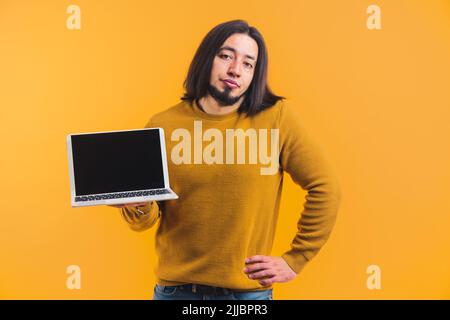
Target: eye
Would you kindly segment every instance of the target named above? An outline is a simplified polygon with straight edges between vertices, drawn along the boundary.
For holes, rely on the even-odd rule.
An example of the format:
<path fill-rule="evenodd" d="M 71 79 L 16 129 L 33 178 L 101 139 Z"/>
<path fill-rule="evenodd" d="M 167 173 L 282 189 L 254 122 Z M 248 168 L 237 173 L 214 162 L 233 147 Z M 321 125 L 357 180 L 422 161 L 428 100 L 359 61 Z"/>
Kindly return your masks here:
<path fill-rule="evenodd" d="M 219 54 L 219 57 L 223 59 L 231 58 L 229 55 L 225 54 Z"/>
<path fill-rule="evenodd" d="M 244 65 L 248 68 L 253 68 L 253 65 L 247 62 L 245 62 Z"/>

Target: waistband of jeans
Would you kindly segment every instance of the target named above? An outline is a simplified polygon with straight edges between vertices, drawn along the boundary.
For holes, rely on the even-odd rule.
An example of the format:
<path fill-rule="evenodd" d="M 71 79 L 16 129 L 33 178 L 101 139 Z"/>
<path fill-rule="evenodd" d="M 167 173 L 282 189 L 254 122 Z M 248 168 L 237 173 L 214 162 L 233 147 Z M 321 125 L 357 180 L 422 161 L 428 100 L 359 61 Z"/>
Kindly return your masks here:
<path fill-rule="evenodd" d="M 206 294 L 223 295 L 227 295 L 237 291 L 227 288 L 211 286 L 198 284 L 189 283 L 189 284 L 178 285 L 177 287 L 184 291 L 189 291 L 189 292 Z"/>

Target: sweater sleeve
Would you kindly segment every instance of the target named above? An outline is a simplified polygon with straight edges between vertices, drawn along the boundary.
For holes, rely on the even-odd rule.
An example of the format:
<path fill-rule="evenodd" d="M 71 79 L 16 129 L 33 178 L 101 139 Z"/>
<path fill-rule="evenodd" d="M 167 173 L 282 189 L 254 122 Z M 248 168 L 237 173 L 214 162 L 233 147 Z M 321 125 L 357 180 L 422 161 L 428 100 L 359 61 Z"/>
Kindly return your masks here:
<path fill-rule="evenodd" d="M 341 192 L 337 176 L 322 150 L 308 134 L 300 121 L 301 117 L 290 105 L 283 102 L 280 109 L 279 123 L 280 133 L 280 163 L 281 169 L 289 174 L 294 182 L 307 191 L 306 200 L 303 204 L 303 209 L 297 224 L 298 231 L 293 239 L 289 250 L 281 255 L 294 272 L 299 273 L 304 267 L 319 251 L 328 239 L 334 225 L 341 197 Z"/>

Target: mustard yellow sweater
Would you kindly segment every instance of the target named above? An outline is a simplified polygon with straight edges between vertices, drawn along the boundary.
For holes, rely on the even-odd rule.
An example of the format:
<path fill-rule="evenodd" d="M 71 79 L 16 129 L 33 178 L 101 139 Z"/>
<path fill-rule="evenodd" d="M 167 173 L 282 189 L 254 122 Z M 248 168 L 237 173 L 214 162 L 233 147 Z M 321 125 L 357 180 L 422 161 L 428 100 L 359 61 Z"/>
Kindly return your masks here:
<path fill-rule="evenodd" d="M 288 173 L 297 184 L 307 191 L 302 212 L 283 212 L 298 215 L 297 231 L 288 250 L 281 256 L 297 274 L 315 256 L 327 240 L 334 225 L 341 197 L 339 183 L 336 175 L 321 149 L 305 131 L 299 114 L 284 100 L 252 117 L 248 117 L 236 111 L 225 115 L 214 115 L 203 112 L 195 102 L 191 105 L 183 101 L 170 108 L 151 117 L 146 127 L 164 127 L 171 188 L 180 196 L 175 200 L 153 202 L 141 209 L 146 213 L 138 218 L 135 209 L 119 209 L 133 231 L 144 231 L 159 222 L 156 234 L 155 246 L 158 257 L 155 270 L 158 284 L 171 285 L 194 283 L 229 288 L 243 291 L 269 289 L 272 285 L 264 287 L 256 280 L 249 279 L 243 271 L 246 257 L 257 255 L 270 255 L 276 228 L 283 183 L 284 172 Z"/>

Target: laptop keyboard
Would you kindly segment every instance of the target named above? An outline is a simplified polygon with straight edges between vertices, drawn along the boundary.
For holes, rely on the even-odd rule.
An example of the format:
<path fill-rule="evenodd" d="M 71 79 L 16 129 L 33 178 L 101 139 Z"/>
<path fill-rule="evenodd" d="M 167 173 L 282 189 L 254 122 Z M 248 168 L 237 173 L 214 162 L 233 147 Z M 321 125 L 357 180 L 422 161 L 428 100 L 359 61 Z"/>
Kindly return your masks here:
<path fill-rule="evenodd" d="M 145 196 L 154 195 L 167 194 L 171 193 L 170 190 L 166 189 L 157 189 L 155 190 L 149 190 L 143 191 L 129 192 L 115 193 L 98 195 L 94 196 L 79 196 L 75 197 L 75 202 L 84 201 L 100 200 L 107 199 L 113 199 L 130 197 Z"/>

